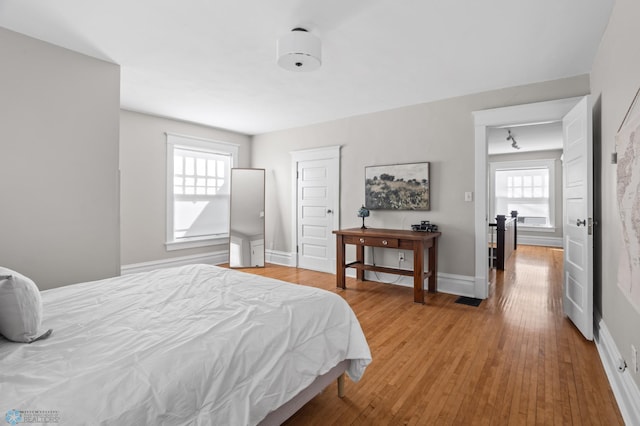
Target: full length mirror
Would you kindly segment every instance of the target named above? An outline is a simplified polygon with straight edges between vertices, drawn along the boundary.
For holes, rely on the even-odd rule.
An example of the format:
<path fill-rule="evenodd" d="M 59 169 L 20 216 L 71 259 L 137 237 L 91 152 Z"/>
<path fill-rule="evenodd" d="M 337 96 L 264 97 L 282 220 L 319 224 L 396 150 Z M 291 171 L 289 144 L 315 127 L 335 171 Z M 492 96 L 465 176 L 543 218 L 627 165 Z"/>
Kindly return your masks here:
<path fill-rule="evenodd" d="M 264 218 L 265 194 L 265 169 L 233 168 L 231 172 L 231 177 L 229 259 L 229 266 L 233 268 L 258 267 L 264 267 L 264 229 L 265 225 Z"/>

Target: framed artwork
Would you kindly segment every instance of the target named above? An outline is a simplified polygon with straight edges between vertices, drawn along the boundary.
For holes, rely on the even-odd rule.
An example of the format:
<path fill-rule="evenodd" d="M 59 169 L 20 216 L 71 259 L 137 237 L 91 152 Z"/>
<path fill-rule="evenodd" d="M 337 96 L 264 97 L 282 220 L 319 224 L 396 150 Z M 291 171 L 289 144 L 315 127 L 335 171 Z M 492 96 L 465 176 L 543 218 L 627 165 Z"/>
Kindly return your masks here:
<path fill-rule="evenodd" d="M 430 197 L 429 162 L 415 163 L 365 167 L 365 207 L 369 209 L 388 210 L 430 210 Z"/>

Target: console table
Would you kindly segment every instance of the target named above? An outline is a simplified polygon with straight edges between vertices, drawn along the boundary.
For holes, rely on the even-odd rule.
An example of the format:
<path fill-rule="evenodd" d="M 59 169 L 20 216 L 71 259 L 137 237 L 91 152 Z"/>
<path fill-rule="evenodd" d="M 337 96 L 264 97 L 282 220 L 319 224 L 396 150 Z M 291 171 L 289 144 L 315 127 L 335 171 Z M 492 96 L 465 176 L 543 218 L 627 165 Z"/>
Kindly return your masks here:
<path fill-rule="evenodd" d="M 337 238 L 337 249 L 336 256 L 337 260 L 336 277 L 338 288 L 346 289 L 345 272 L 346 268 L 357 268 L 357 279 L 364 281 L 364 271 L 366 270 L 414 277 L 414 302 L 424 304 L 424 280 L 428 278 L 428 292 L 437 292 L 437 240 L 441 232 L 427 232 L 403 230 L 367 228 L 353 228 L 333 231 Z M 409 270 L 365 264 L 364 251 L 364 246 L 409 250 L 413 251 L 413 270 Z M 356 262 L 345 263 L 345 244 L 352 244 L 356 246 Z M 424 249 L 428 249 L 428 271 L 425 270 Z"/>

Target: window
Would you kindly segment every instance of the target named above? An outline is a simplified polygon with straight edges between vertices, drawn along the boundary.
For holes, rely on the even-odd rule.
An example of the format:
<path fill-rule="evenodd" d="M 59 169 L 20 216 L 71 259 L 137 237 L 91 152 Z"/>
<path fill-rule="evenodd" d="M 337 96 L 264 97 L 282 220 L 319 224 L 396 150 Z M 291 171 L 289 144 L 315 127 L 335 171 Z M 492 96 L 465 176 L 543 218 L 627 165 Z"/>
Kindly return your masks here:
<path fill-rule="evenodd" d="M 492 218 L 499 214 L 510 216 L 510 212 L 514 210 L 518 211 L 518 224 L 522 227 L 543 230 L 553 230 L 555 226 L 554 188 L 555 160 L 532 160 L 525 161 L 498 163 L 491 163 L 493 200 L 492 207 Z"/>
<path fill-rule="evenodd" d="M 229 218 L 230 169 L 237 163 L 238 145 L 207 140 L 172 134 L 167 134 L 167 250 L 172 250 L 218 244 L 222 244 L 228 242 Z"/>

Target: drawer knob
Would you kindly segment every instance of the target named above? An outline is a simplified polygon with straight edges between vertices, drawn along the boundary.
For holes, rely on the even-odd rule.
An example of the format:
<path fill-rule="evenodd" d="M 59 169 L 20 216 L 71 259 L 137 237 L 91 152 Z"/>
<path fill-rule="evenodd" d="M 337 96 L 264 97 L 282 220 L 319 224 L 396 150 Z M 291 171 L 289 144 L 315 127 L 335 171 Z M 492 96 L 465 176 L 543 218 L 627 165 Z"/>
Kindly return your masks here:
<path fill-rule="evenodd" d="M 360 238 L 360 243 L 363 244 L 365 243 L 365 239 L 364 238 Z"/>
<path fill-rule="evenodd" d="M 382 244 L 386 246 L 388 244 L 387 240 L 383 240 L 382 243 Z"/>

